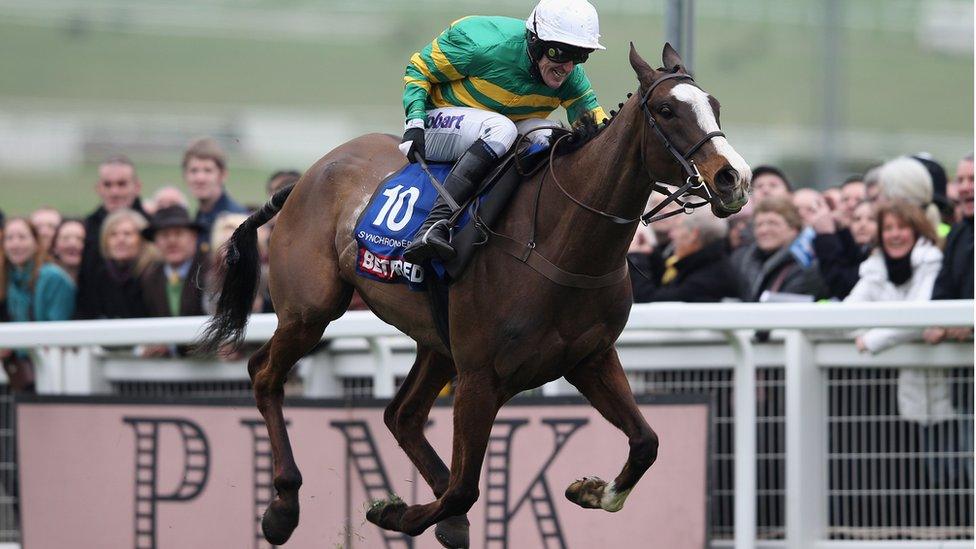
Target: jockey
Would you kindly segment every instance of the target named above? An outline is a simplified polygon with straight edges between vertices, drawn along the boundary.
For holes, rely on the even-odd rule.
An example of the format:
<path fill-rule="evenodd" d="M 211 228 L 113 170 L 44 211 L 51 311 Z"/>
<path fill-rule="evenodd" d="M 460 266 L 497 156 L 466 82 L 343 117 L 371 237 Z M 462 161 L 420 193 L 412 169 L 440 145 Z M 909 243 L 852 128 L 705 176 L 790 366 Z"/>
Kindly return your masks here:
<path fill-rule="evenodd" d="M 413 54 L 405 72 L 403 101 L 406 114 L 405 134 L 400 148 L 412 163 L 419 159 L 456 163 L 443 184 L 459 205 L 467 201 L 477 190 L 481 182 L 513 144 L 518 135 L 535 128 L 557 125 L 544 119 L 561 104 L 573 125 L 589 112 L 598 123 L 606 118 L 581 65 L 592 51 L 606 48 L 599 43 L 598 17 L 595 8 L 585 0 L 540 0 L 526 21 L 506 17 L 470 16 L 456 21 L 421 51 Z M 447 220 L 454 212 L 440 195 L 403 257 L 416 264 L 436 256 L 446 261 L 454 257 Z M 529 135 L 533 142 L 545 142 L 552 130 L 540 130 Z"/>

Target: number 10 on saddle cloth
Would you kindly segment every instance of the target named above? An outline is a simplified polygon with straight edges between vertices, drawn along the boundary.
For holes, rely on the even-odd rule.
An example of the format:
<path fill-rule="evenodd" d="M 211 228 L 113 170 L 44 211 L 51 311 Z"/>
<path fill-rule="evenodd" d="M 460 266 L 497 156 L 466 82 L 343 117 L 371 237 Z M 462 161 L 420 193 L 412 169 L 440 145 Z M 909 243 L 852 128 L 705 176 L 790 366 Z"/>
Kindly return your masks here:
<path fill-rule="evenodd" d="M 415 164 L 408 165 L 382 182 L 357 221 L 354 234 L 358 247 L 356 268 L 359 275 L 379 281 L 391 283 L 406 283 L 414 290 L 422 290 L 427 273 L 424 267 L 403 260 L 402 253 L 428 214 L 437 196 L 437 191 L 430 183 L 427 175 Z M 431 163 L 428 168 L 439 181 L 443 181 L 453 165 Z M 434 265 L 435 271 L 441 265 Z"/>

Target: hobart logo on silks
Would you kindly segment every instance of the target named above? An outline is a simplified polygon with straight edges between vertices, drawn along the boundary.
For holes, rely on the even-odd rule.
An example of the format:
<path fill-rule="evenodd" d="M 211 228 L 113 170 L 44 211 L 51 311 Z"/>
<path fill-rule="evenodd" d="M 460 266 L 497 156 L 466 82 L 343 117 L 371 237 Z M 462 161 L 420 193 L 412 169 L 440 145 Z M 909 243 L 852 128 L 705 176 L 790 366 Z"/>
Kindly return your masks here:
<path fill-rule="evenodd" d="M 460 129 L 460 125 L 465 116 L 466 115 L 460 115 L 444 116 L 443 113 L 437 113 L 436 116 L 430 116 L 426 117 L 426 128 L 449 128 L 453 126 L 456 129 Z"/>

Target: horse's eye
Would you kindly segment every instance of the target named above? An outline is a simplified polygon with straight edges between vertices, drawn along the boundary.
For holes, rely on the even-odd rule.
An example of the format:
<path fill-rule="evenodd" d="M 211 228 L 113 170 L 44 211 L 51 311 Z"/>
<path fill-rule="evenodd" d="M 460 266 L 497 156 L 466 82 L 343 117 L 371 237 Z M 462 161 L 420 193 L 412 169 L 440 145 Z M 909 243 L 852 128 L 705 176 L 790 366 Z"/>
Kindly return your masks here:
<path fill-rule="evenodd" d="M 666 118 L 671 118 L 674 114 L 674 112 L 670 105 L 664 104 L 666 105 L 661 105 L 658 109 L 658 113 L 662 116 Z"/>

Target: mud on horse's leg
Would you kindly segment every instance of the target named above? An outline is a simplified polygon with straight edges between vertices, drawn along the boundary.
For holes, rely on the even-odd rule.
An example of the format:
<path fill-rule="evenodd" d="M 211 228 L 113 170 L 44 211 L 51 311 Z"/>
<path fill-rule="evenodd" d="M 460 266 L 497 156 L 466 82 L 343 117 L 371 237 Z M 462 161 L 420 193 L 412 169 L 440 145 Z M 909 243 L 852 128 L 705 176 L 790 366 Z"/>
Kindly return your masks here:
<path fill-rule="evenodd" d="M 584 508 L 599 508 L 612 512 L 620 511 L 634 486 L 656 459 L 658 448 L 658 437 L 649 426 L 639 410 L 630 387 L 615 350 L 611 349 L 590 362 L 579 365 L 566 377 L 609 422 L 624 432 L 628 437 L 630 449 L 626 464 L 618 476 L 609 484 L 596 477 L 588 477 L 573 483 L 566 489 L 566 498 Z"/>
<path fill-rule="evenodd" d="M 407 506 L 394 504 L 374 506 L 367 514 L 367 520 L 385 529 L 403 532 L 413 536 L 418 535 L 432 525 L 446 518 L 466 513 L 479 497 L 478 483 L 491 429 L 500 404 L 499 394 L 494 380 L 487 375 L 477 376 L 460 374 L 456 390 L 454 408 L 453 449 L 449 483 L 445 491 L 436 501 L 427 504 Z"/>
<path fill-rule="evenodd" d="M 299 516 L 298 490 L 302 483 L 302 478 L 293 456 L 282 411 L 284 394 L 283 387 L 288 373 L 299 358 L 312 348 L 320 338 L 325 326 L 323 322 L 319 324 L 292 323 L 280 324 L 271 340 L 263 346 L 249 361 L 248 370 L 251 377 L 257 407 L 264 419 L 268 430 L 273 459 L 274 483 L 277 495 L 267 508 L 262 521 L 262 530 L 267 541 L 276 546 L 286 542 L 298 524 Z"/>
<path fill-rule="evenodd" d="M 452 360 L 420 345 L 415 363 L 393 399 L 387 407 L 384 416 L 384 421 L 399 444 L 431 488 L 435 497 L 440 497 L 447 489 L 450 473 L 447 467 L 427 439 L 424 432 L 431 408 L 441 390 L 456 373 Z M 435 537 L 445 547 L 469 547 L 469 523 L 465 515 L 445 519 L 437 523 Z"/>

